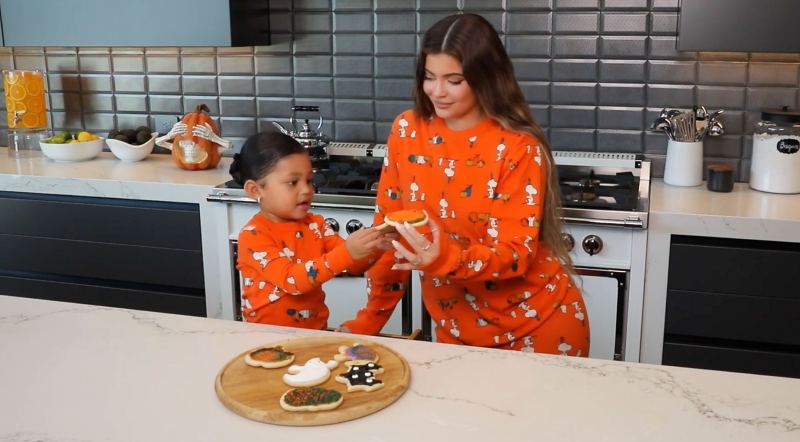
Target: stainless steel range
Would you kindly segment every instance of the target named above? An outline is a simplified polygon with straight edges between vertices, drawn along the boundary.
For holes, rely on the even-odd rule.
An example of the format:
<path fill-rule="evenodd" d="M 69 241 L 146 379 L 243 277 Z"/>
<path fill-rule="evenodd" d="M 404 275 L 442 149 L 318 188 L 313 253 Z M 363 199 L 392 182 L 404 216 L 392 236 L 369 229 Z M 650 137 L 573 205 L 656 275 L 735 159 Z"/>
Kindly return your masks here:
<path fill-rule="evenodd" d="M 590 322 L 592 345 L 590 357 L 639 361 L 639 353 L 647 221 L 649 209 L 650 163 L 632 154 L 606 154 L 575 152 L 554 152 L 560 176 L 564 219 L 566 223 L 564 238 L 571 247 L 571 255 L 584 293 Z M 312 210 L 324 216 L 344 237 L 361 227 L 371 224 L 378 179 L 386 145 L 362 143 L 332 143 L 327 147 L 331 166 L 316 173 L 314 180 L 317 191 Z M 213 284 L 221 292 L 223 318 L 238 319 L 241 302 L 238 273 L 235 269 L 236 239 L 241 228 L 257 209 L 256 202 L 229 181 L 214 188 L 207 200 L 217 204 L 212 222 L 221 234 L 214 251 L 219 255 L 219 264 L 226 269 Z M 363 277 L 337 277 L 326 284 L 327 302 L 331 311 L 330 324 L 334 326 L 352 317 L 366 301 L 366 284 Z M 432 325 L 421 303 L 418 277 L 413 277 L 401 308 L 397 308 L 382 332 L 406 336 L 414 329 L 421 329 L 423 337 L 432 338 Z"/>

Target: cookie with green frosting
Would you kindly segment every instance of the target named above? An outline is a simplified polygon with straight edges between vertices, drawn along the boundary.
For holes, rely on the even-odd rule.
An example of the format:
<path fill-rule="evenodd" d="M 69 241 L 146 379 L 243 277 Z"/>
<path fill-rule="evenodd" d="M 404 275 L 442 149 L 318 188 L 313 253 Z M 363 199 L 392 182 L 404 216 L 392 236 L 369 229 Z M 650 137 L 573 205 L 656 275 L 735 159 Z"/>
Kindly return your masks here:
<path fill-rule="evenodd" d="M 284 410 L 291 411 L 321 411 L 335 409 L 343 402 L 343 395 L 338 391 L 316 386 L 314 387 L 300 387 L 289 390 L 282 395 L 280 399 L 280 405 Z"/>

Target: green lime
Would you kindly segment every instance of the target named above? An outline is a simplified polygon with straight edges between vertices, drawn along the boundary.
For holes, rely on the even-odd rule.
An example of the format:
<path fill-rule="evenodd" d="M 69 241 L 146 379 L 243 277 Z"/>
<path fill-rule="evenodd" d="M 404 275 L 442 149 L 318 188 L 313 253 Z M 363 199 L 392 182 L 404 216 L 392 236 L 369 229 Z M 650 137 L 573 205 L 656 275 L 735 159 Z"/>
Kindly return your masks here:
<path fill-rule="evenodd" d="M 66 143 L 64 142 L 67 140 L 60 135 L 50 138 L 47 142 L 51 143 L 60 144 Z"/>

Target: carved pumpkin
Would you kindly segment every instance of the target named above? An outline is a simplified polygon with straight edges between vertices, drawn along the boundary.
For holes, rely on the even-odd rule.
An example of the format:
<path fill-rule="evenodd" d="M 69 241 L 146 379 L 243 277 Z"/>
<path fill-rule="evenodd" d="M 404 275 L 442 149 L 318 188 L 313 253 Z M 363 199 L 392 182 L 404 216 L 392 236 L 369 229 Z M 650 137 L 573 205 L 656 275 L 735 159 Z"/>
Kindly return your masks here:
<path fill-rule="evenodd" d="M 219 146 L 212 141 L 199 137 L 193 135 L 193 129 L 195 125 L 201 125 L 208 123 L 215 134 L 219 135 L 219 130 L 214 122 L 208 113 L 211 110 L 204 104 L 199 104 L 193 112 L 188 113 L 182 118 L 181 122 L 187 125 L 185 134 L 175 136 L 172 147 L 172 156 L 179 167 L 188 170 L 200 170 L 214 168 L 218 165 L 221 155 Z"/>

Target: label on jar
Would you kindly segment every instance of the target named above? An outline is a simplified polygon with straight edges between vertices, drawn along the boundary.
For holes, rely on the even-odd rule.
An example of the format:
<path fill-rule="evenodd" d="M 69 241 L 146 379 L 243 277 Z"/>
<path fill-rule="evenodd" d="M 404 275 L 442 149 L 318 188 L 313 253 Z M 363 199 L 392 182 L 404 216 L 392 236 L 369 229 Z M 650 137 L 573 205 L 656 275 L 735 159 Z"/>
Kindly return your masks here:
<path fill-rule="evenodd" d="M 777 142 L 777 150 L 782 153 L 787 154 L 794 154 L 800 150 L 800 140 L 792 138 L 785 138 L 787 139 L 782 139 Z"/>

